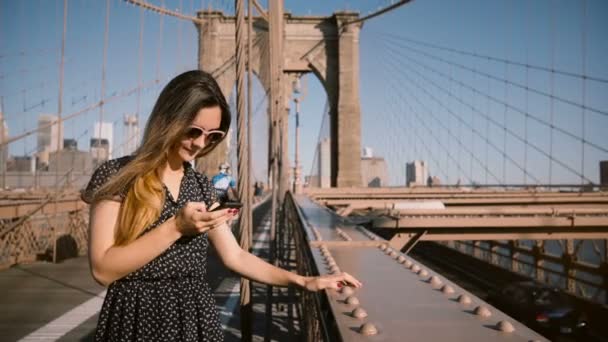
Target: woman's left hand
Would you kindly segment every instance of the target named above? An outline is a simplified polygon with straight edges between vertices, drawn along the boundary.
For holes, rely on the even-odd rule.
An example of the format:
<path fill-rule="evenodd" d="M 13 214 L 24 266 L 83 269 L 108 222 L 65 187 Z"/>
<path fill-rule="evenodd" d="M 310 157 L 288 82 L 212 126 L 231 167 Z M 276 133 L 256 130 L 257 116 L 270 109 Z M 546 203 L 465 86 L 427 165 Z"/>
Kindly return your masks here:
<path fill-rule="evenodd" d="M 346 272 L 341 272 L 343 273 L 332 275 L 327 275 L 312 277 L 306 277 L 304 281 L 304 288 L 310 291 L 317 291 L 325 289 L 333 289 L 337 290 L 346 285 L 351 286 L 358 288 L 362 288 L 362 283 Z"/>

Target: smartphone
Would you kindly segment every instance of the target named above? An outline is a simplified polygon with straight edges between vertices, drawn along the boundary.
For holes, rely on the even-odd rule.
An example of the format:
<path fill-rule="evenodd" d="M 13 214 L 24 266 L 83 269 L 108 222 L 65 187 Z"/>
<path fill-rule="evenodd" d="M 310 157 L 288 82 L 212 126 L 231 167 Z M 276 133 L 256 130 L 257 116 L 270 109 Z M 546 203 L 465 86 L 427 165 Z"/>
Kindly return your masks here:
<path fill-rule="evenodd" d="M 226 201 L 228 202 L 224 202 L 219 205 L 214 207 L 214 205 L 210 206 L 209 212 L 210 211 L 217 211 L 217 210 L 233 208 L 234 209 L 239 209 L 241 208 L 243 204 L 241 202 L 231 201 Z"/>

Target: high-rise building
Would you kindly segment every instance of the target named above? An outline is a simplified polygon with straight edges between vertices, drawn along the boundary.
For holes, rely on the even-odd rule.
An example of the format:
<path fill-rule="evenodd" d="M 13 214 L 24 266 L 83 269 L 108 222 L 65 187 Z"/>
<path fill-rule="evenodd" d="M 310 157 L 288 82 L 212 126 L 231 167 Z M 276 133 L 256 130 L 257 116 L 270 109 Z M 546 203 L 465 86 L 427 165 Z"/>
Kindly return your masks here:
<path fill-rule="evenodd" d="M 110 159 L 109 142 L 105 139 L 91 138 L 90 143 L 91 148 L 90 152 L 92 159 L 93 164 L 96 166 Z"/>
<path fill-rule="evenodd" d="M 366 156 L 362 157 L 361 162 L 361 172 L 362 182 L 363 186 L 372 187 L 377 187 L 388 186 L 388 174 L 387 165 L 383 157 L 372 157 L 370 152 Z"/>
<path fill-rule="evenodd" d="M 124 136 L 123 155 L 131 155 L 137 149 L 139 142 L 139 131 L 138 120 L 136 115 L 129 115 L 125 114 L 124 119 Z"/>
<path fill-rule="evenodd" d="M 43 167 L 49 163 L 49 153 L 63 149 L 63 123 L 57 124 L 58 117 L 55 115 L 43 114 L 38 117 L 37 147 L 38 161 L 41 163 Z"/>
<path fill-rule="evenodd" d="M 317 166 L 318 182 L 317 186 L 323 188 L 327 188 L 331 187 L 331 168 L 330 164 L 331 160 L 330 145 L 330 138 L 324 138 L 319 142 L 318 147 L 318 164 Z"/>
<path fill-rule="evenodd" d="M 7 166 L 9 159 L 9 152 L 8 145 L 3 145 L 0 148 L 0 173 L 3 173 L 0 180 L 2 189 L 6 186 L 5 179 L 4 175 L 7 170 Z M 2 107 L 2 103 L 0 101 L 0 144 L 4 143 L 8 140 L 9 136 L 8 127 L 4 119 Z"/>
<path fill-rule="evenodd" d="M 104 151 L 105 149 L 107 159 L 112 159 L 113 143 L 113 124 L 110 122 L 95 122 L 93 126 L 93 130 L 91 136 L 91 151 L 93 152 L 94 148 L 103 147 L 101 146 L 94 145 L 94 143 L 99 143 L 103 142 L 107 145 L 103 146 Z M 96 159 L 96 157 L 93 153 L 93 159 Z"/>
<path fill-rule="evenodd" d="M 77 141 L 74 139 L 64 139 L 63 142 L 63 149 L 66 150 L 77 150 Z"/>
<path fill-rule="evenodd" d="M 604 161 L 600 161 L 600 183 L 602 188 L 608 188 L 608 160 Z"/>
<path fill-rule="evenodd" d="M 428 166 L 424 161 L 417 160 L 406 164 L 406 186 L 425 186 L 428 178 Z"/>

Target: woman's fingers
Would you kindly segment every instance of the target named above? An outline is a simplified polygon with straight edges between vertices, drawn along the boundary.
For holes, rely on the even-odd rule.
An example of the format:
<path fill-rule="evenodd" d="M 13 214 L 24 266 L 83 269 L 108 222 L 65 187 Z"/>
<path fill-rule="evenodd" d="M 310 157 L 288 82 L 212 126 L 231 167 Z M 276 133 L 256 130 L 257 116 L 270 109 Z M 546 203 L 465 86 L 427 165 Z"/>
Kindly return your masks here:
<path fill-rule="evenodd" d="M 345 272 L 343 272 L 341 276 L 342 276 L 342 280 L 346 281 L 347 283 L 351 284 L 356 287 L 359 288 L 363 286 L 361 282 L 356 279 L 351 275 Z"/>

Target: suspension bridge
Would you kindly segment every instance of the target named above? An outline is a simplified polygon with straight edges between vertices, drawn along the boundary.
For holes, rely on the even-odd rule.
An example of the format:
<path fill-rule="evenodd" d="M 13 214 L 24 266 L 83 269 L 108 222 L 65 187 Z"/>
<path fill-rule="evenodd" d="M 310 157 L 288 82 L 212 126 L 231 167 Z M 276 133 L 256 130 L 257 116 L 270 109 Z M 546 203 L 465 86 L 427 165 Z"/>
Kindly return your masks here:
<path fill-rule="evenodd" d="M 197 170 L 212 176 L 225 161 L 235 169 L 243 211 L 233 230 L 243 248 L 277 265 L 306 276 L 347 272 L 364 282 L 364 288 L 312 293 L 290 288 L 277 288 L 243 280 L 226 270 L 212 250 L 209 256 L 209 277 L 227 340 L 404 341 L 449 339 L 481 341 L 608 340 L 605 318 L 608 313 L 608 130 L 606 18 L 608 7 L 602 0 L 558 1 L 465 1 L 453 4 L 427 0 L 325 2 L 192 0 L 68 0 L 48 2 L 26 1 L 0 3 L 0 288 L 0 340 L 92 340 L 105 290 L 92 279 L 88 267 L 88 207 L 79 196 L 97 166 L 107 160 L 134 153 L 141 139 L 141 130 L 161 89 L 174 75 L 196 68 L 213 74 L 229 102 L 234 119 L 228 138 L 211 154 L 194 162 Z M 565 326 L 543 330 L 543 321 L 512 316 L 489 296 L 522 279 L 557 288 L 585 312 L 584 336 Z M 264 184 L 265 194 L 254 197 L 253 184 Z"/>

